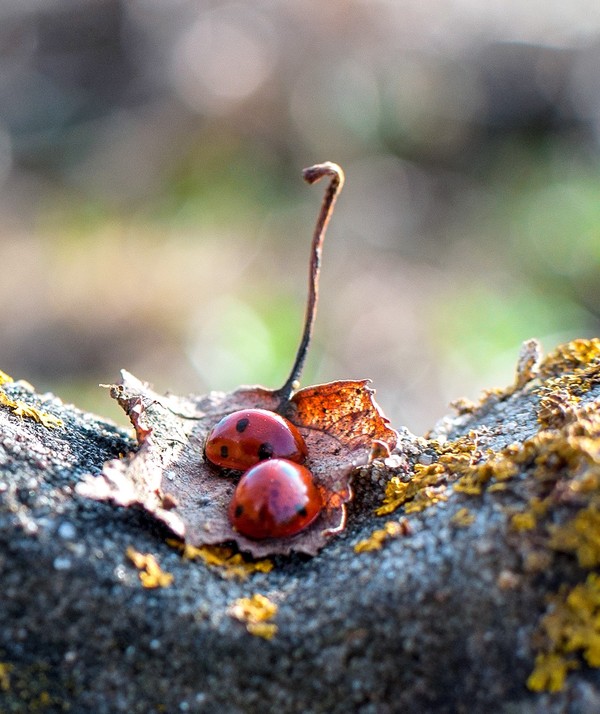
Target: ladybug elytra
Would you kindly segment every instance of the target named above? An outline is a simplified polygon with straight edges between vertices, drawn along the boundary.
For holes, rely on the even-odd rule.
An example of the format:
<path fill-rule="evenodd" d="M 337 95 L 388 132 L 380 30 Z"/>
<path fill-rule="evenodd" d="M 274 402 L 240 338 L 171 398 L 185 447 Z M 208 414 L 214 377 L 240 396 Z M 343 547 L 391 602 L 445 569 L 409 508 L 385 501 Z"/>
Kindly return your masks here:
<path fill-rule="evenodd" d="M 235 529 L 243 535 L 253 539 L 287 537 L 295 535 L 311 524 L 321 512 L 323 505 L 321 494 L 314 482 L 311 472 L 302 465 L 282 459 L 273 459 L 256 464 L 243 475 L 237 485 L 229 509 L 229 519 Z"/>
<path fill-rule="evenodd" d="M 230 414 L 221 419 L 209 433 L 205 446 L 205 455 L 208 460 L 219 467 L 245 471 L 256 464 L 267 459 L 281 458 L 300 463 L 305 461 L 307 453 L 306 445 L 297 428 L 285 418 L 271 411 L 260 409 L 245 409 Z"/>

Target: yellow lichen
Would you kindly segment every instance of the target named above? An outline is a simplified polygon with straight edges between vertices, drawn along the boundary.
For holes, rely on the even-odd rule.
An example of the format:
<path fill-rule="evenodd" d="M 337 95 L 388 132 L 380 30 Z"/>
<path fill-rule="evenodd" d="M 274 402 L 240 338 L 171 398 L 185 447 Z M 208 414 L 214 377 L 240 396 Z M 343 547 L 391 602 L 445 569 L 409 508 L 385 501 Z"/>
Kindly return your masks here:
<path fill-rule="evenodd" d="M 553 385 L 549 386 L 547 384 L 539 391 L 540 399 L 537 416 L 539 422 L 543 429 L 558 428 L 564 424 L 570 417 L 573 408 L 581 399 L 567 391 Z M 549 380 L 553 382 L 559 380 Z"/>
<path fill-rule="evenodd" d="M 220 568 L 225 578 L 236 577 L 242 580 L 246 578 L 251 574 L 256 572 L 269 573 L 273 568 L 273 563 L 270 559 L 250 560 L 232 548 L 225 546 L 208 545 L 197 547 L 175 539 L 168 539 L 167 543 L 181 551 L 183 558 L 187 560 L 201 560 L 208 565 Z"/>
<path fill-rule="evenodd" d="M 572 553 L 576 555 L 580 566 L 584 568 L 592 568 L 600 565 L 600 512 L 593 502 L 585 508 L 580 510 L 574 517 L 565 523 L 557 526 L 553 525 L 549 526 L 550 535 L 549 546 L 558 551 Z"/>
<path fill-rule="evenodd" d="M 376 515 L 386 515 L 393 512 L 397 508 L 403 504 L 410 497 L 409 490 L 411 482 L 402 481 L 399 477 L 393 476 L 386 485 L 386 490 L 383 504 L 375 511 Z"/>
<path fill-rule="evenodd" d="M 541 397 L 538 415 L 543 430 L 521 444 L 511 444 L 497 452 L 480 450 L 478 432 L 472 431 L 456 440 L 442 443 L 433 440 L 428 443 L 438 454 L 437 462 L 426 466 L 417 463 L 411 480 L 405 482 L 395 475 L 388 482 L 383 503 L 375 513 L 385 515 L 404 505 L 405 513 L 416 512 L 448 497 L 443 492 L 446 484 L 452 484 L 455 491 L 476 497 L 488 488 L 491 492 L 505 490 L 505 483 L 517 476 L 521 469 L 534 465 L 533 477 L 541 481 L 557 481 L 566 470 L 573 475 L 568 486 L 574 492 L 600 492 L 600 417 L 596 405 L 579 408 L 580 395 L 589 389 L 590 384 L 600 381 L 600 339 L 590 340 L 578 340 L 558 348 L 538 365 L 537 360 L 527 360 L 527 381 L 540 378 L 541 384 L 537 390 Z M 530 530 L 541 513 L 524 513 L 515 516 L 512 526 L 518 530 Z"/>
<path fill-rule="evenodd" d="M 516 476 L 519 469 L 515 462 L 515 456 L 518 452 L 518 445 L 512 444 L 506 447 L 499 452 L 494 452 L 488 449 L 483 453 L 476 448 L 476 442 L 473 441 L 472 457 L 467 467 L 458 470 L 454 467 L 451 472 L 461 474 L 454 484 L 454 490 L 469 495 L 480 495 L 485 487 L 491 482 L 504 482 Z"/>
<path fill-rule="evenodd" d="M 395 511 L 398 507 L 415 498 L 424 489 L 429 486 L 433 486 L 437 484 L 440 477 L 444 472 L 443 467 L 437 463 L 426 466 L 416 464 L 413 475 L 410 481 L 405 481 L 394 475 L 390 480 L 387 485 L 383 504 L 376 511 L 376 515 L 385 515 Z"/>
<path fill-rule="evenodd" d="M 253 635 L 261 637 L 265 639 L 271 639 L 276 633 L 278 628 L 276 624 L 269 622 L 277 613 L 278 606 L 267 597 L 261 594 L 256 593 L 249 598 L 241 598 L 235 601 L 229 610 L 229 614 L 233 617 L 244 623 L 248 632 Z"/>
<path fill-rule="evenodd" d="M 491 481 L 498 482 L 502 482 L 507 481 L 515 477 L 519 471 L 518 465 L 514 462 L 521 450 L 520 444 L 510 444 L 498 452 L 487 451 L 485 456 L 486 460 L 473 466 L 473 473 L 477 479 L 482 484 L 486 484 Z"/>
<path fill-rule="evenodd" d="M 547 377 L 556 374 L 560 375 L 573 371 L 583 370 L 600 364 L 600 338 L 594 338 L 592 339 L 578 339 L 557 347 L 544 358 L 540 365 L 539 372 L 541 376 Z"/>
<path fill-rule="evenodd" d="M 19 417 L 31 419 L 47 428 L 56 428 L 64 425 L 62 420 L 48 413 L 42 411 L 19 400 L 13 400 L 0 388 L 0 406 L 4 406 L 11 410 L 14 415 Z M 0 386 L 13 381 L 11 377 L 0 370 Z"/>
<path fill-rule="evenodd" d="M 559 347 L 547 356 L 541 365 L 540 374 L 545 378 L 537 392 L 540 397 L 538 412 L 538 420 L 544 429 L 560 428 L 563 424 L 574 419 L 574 411 L 581 400 L 581 396 L 587 392 L 596 383 L 600 382 L 600 339 L 577 340 Z"/>
<path fill-rule="evenodd" d="M 0 662 L 0 691 L 9 691 L 10 687 L 10 673 L 14 666 L 9 663 Z"/>
<path fill-rule="evenodd" d="M 484 395 L 479 405 L 463 405 L 462 412 L 473 412 L 488 399 L 506 398 L 521 388 L 538 397 L 537 412 L 539 431 L 521 443 L 511 444 L 497 452 L 482 449 L 479 434 L 473 431 L 455 440 L 441 443 L 432 439 L 428 444 L 437 457 L 431 465 L 416 465 L 411 480 L 392 477 L 387 485 L 384 501 L 376 513 L 383 515 L 403 506 L 405 513 L 420 510 L 447 496 L 446 488 L 471 496 L 504 491 L 519 474 L 528 473 L 530 478 L 523 482 L 528 501 L 524 510 L 509 515 L 510 526 L 516 532 L 525 534 L 535 529 L 537 540 L 546 537 L 544 548 L 539 540 L 537 548 L 523 535 L 527 548 L 523 555 L 523 571 L 533 573 L 548 570 L 552 565 L 552 550 L 572 554 L 583 569 L 600 567 L 600 408 L 598 400 L 582 406 L 582 400 L 591 388 L 600 384 L 600 339 L 575 341 L 559 347 L 542 360 L 534 349 L 525 354 L 513 387 Z M 569 671 L 584 662 L 591 667 L 600 667 L 600 574 L 590 573 L 586 580 L 570 589 L 561 589 L 540 624 L 547 644 L 537 655 L 527 686 L 534 691 L 558 691 L 563 687 Z M 460 509 L 451 520 L 454 525 L 468 524 L 467 511 Z M 380 536 L 377 531 L 360 548 L 377 548 Z M 564 515 L 567 508 L 573 509 L 570 515 Z"/>
<path fill-rule="evenodd" d="M 551 498 L 542 499 L 534 496 L 529 501 L 527 509 L 513 514 L 510 519 L 511 528 L 515 531 L 521 532 L 530 531 L 536 528 L 538 521 L 546 515 L 551 506 Z"/>
<path fill-rule="evenodd" d="M 576 380 L 569 374 L 547 381 L 545 387 L 559 390 L 555 399 L 548 390 L 541 400 L 542 410 L 537 415 L 543 429 L 525 444 L 531 461 L 535 480 L 544 484 L 545 491 L 555 482 L 556 488 L 543 498 L 530 498 L 530 512 L 538 519 L 547 514 L 553 506 L 572 503 L 576 508 L 575 513 L 561 523 L 546 523 L 548 537 L 547 546 L 553 550 L 573 554 L 583 569 L 596 568 L 600 563 L 600 418 L 597 402 L 579 407 L 579 398 L 598 377 L 599 340 L 590 345 L 579 340 L 572 350 L 567 346 L 559 351 L 558 356 L 579 372 Z M 534 691 L 559 691 L 563 686 L 569 669 L 579 666 L 578 652 L 589 667 L 600 667 L 600 580 L 597 573 L 590 573 L 585 581 L 568 590 L 563 587 L 553 599 L 551 607 L 540 623 L 547 640 L 547 647 L 536 658 L 534 670 L 526 683 Z"/>
<path fill-rule="evenodd" d="M 568 590 L 564 589 L 554 597 L 548 612 L 542 619 L 541 627 L 547 641 L 545 650 L 537 655 L 534 669 L 527 682 L 529 688 L 535 691 L 559 691 L 564 684 L 567 670 L 580 665 L 574 655 L 580 654 L 589 667 L 600 668 L 600 575 L 591 572 L 585 581 Z"/>
<path fill-rule="evenodd" d="M 452 524 L 458 527 L 467 527 L 473 524 L 476 518 L 474 514 L 467 508 L 463 507 L 456 512 L 451 519 Z"/>
<path fill-rule="evenodd" d="M 512 529 L 519 531 L 526 531 L 533 530 L 536 525 L 536 519 L 534 514 L 530 511 L 524 511 L 526 512 L 516 513 L 512 516 L 510 521 Z"/>
<path fill-rule="evenodd" d="M 384 542 L 390 538 L 394 538 L 406 534 L 406 523 L 397 521 L 387 521 L 382 529 L 375 530 L 369 537 L 356 543 L 353 550 L 358 553 L 371 551 L 381 549 Z"/>
<path fill-rule="evenodd" d="M 535 517 L 537 519 L 544 517 L 548 512 L 552 505 L 552 497 L 542 498 L 544 499 L 533 496 L 529 502 L 529 507 L 532 513 Z"/>
<path fill-rule="evenodd" d="M 479 495 L 483 492 L 483 486 L 478 477 L 474 472 L 473 474 L 464 474 L 454 485 L 454 491 L 474 496 Z"/>
<path fill-rule="evenodd" d="M 162 570 L 155 558 L 152 554 L 142 554 L 130 546 L 127 549 L 126 554 L 139 571 L 139 578 L 144 588 L 161 588 L 170 586 L 174 579 L 173 575 Z"/>
<path fill-rule="evenodd" d="M 278 630 L 277 624 L 263 622 L 255 623 L 249 622 L 246 626 L 247 631 L 251 634 L 262 638 L 268 640 L 272 639 Z"/>
<path fill-rule="evenodd" d="M 377 515 L 389 514 L 402 505 L 406 513 L 418 512 L 448 498 L 446 491 L 447 483 L 452 483 L 455 491 L 471 495 L 480 495 L 485 485 L 492 480 L 505 481 L 515 476 L 519 470 L 513 458 L 520 448 L 513 443 L 498 453 L 489 450 L 484 453 L 479 446 L 480 435 L 475 430 L 456 440 L 442 443 L 432 439 L 429 444 L 438 454 L 438 460 L 430 465 L 415 464 L 412 480 L 404 481 L 394 475 L 387 484 L 383 504 L 376 511 Z"/>
<path fill-rule="evenodd" d="M 406 504 L 404 510 L 406 514 L 417 513 L 422 511 L 431 506 L 448 499 L 448 495 L 445 493 L 446 485 L 440 485 L 436 487 L 427 486 L 419 491 L 411 501 Z"/>
<path fill-rule="evenodd" d="M 563 474 L 568 474 L 568 487 L 571 492 L 581 494 L 586 493 L 590 496 L 600 495 L 600 413 L 592 412 L 587 408 L 577 411 L 575 420 L 565 425 L 559 430 L 541 432 L 529 440 L 536 467 L 533 475 L 540 481 L 557 481 Z"/>
<path fill-rule="evenodd" d="M 534 669 L 527 680 L 527 686 L 531 691 L 538 692 L 546 691 L 554 693 L 562 690 L 568 670 L 575 668 L 575 663 L 566 659 L 564 656 L 554 653 L 541 653 L 536 656 L 535 661 Z"/>
<path fill-rule="evenodd" d="M 580 395 L 588 391 L 592 384 L 600 381 L 600 339 L 596 338 L 589 340 L 581 339 L 559 346 L 542 359 L 540 347 L 536 340 L 529 340 L 523 343 L 519 355 L 514 383 L 506 388 L 495 388 L 483 391 L 479 401 L 474 403 L 464 399 L 457 400 L 451 404 L 460 414 L 473 413 L 490 399 L 504 399 L 527 387 L 528 383 L 543 383 L 538 392 L 544 400 L 549 397 L 541 406 L 540 422 L 547 428 L 545 424 L 546 417 L 552 423 L 557 416 L 560 422 L 561 405 L 557 404 L 550 395 L 565 387 L 565 394 L 567 403 L 576 403 Z"/>
<path fill-rule="evenodd" d="M 40 423 L 47 428 L 56 428 L 64 425 L 62 420 L 48 413 L 40 411 L 35 407 L 26 404 L 20 400 L 16 400 L 11 406 L 12 412 L 18 417 L 31 419 L 38 423 Z"/>
<path fill-rule="evenodd" d="M 465 473 L 479 456 L 476 440 L 476 434 L 471 433 L 457 440 L 441 444 L 433 439 L 429 445 L 439 453 L 437 462 L 428 465 L 420 464 L 415 465 L 412 477 L 409 481 L 404 481 L 396 476 L 392 477 L 387 485 L 383 503 L 376 511 L 376 515 L 385 515 L 391 513 L 401 506 L 405 506 L 405 513 L 412 513 L 419 512 L 430 506 L 447 499 L 445 480 L 449 478 Z"/>
<path fill-rule="evenodd" d="M 446 442 L 438 446 L 439 454 L 438 463 L 443 466 L 446 472 L 450 472 L 455 475 L 466 473 L 480 460 L 482 455 L 479 446 L 479 434 L 475 431 L 471 431 L 454 441 Z"/>

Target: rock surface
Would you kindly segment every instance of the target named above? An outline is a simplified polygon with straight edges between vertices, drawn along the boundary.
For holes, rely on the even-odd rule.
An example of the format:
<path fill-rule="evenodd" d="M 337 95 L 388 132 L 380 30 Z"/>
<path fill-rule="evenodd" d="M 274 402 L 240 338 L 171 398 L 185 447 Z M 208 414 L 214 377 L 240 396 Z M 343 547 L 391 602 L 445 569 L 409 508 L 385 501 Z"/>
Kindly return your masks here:
<path fill-rule="evenodd" d="M 4 393 L 64 420 L 64 427 L 51 429 L 0 406 L 0 712 L 227 712 L 336 713 L 385 714 L 395 712 L 600 712 L 600 675 L 575 651 L 576 665 L 556 694 L 531 692 L 526 686 L 537 652 L 553 649 L 540 629 L 549 594 L 584 581 L 591 569 L 565 547 L 549 548 L 549 524 L 563 523 L 589 503 L 555 496 L 582 474 L 566 457 L 553 466 L 555 476 L 540 478 L 542 445 L 526 446 L 542 432 L 564 436 L 582 414 L 594 414 L 600 387 L 588 370 L 598 363 L 596 352 L 572 364 L 555 356 L 553 369 L 535 366 L 513 388 L 486 397 L 479 405 L 466 406 L 439 425 L 432 441 L 402 432 L 398 453 L 358 472 L 346 530 L 314 557 L 298 555 L 273 559 L 273 570 L 236 578 L 225 568 L 183 558 L 180 549 L 168 544 L 169 530 L 139 510 L 85 499 L 74 490 L 86 473 L 99 474 L 105 461 L 136 448 L 128 433 L 18 383 L 4 384 Z M 253 634 L 231 614 L 234 602 L 260 592 L 279 608 L 271 620 L 278 628 L 271 640 Z M 391 475 L 407 484 L 416 464 L 429 480 L 390 515 L 375 515 Z M 138 569 L 126 552 L 152 553 L 163 572 L 173 574 L 173 583 L 152 589 L 143 587 Z M 529 528 L 518 527 L 514 517 L 551 492 L 554 500 Z M 355 546 L 391 520 L 399 524 L 378 550 L 356 552 Z M 554 411 L 547 402 L 556 378 L 579 374 L 579 392 L 564 378 L 558 388 L 569 393 Z M 513 452 L 501 452 L 515 441 Z"/>

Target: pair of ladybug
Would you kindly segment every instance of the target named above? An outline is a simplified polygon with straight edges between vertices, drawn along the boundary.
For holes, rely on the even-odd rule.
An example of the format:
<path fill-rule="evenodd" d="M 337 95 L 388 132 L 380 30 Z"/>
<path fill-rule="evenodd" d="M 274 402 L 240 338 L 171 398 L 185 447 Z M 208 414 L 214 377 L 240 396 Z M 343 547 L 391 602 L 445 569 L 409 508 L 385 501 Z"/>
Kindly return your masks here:
<path fill-rule="evenodd" d="M 258 409 L 249 409 L 235 412 L 224 417 L 209 433 L 205 446 L 205 458 L 220 467 L 244 472 L 237 485 L 229 510 L 229 518 L 234 528 L 242 535 L 255 539 L 289 537 L 297 534 L 314 522 L 324 506 L 320 490 L 315 484 L 311 473 L 303 464 L 307 456 L 306 444 L 295 426 L 287 420 L 274 412 Z M 309 290 L 303 332 L 291 373 L 282 387 L 275 391 L 283 404 L 288 401 L 299 379 L 311 339 L 318 299 L 318 285 L 323 239 L 338 195 L 344 183 L 344 173 L 337 164 L 326 162 L 309 167 L 303 171 L 303 177 L 310 185 L 328 176 L 330 181 L 323 200 L 312 240 L 309 273 Z"/>
<path fill-rule="evenodd" d="M 307 456 L 307 446 L 297 428 L 289 421 L 276 413 L 260 409 L 245 409 L 225 416 L 209 432 L 205 446 L 205 456 L 213 465 L 244 472 L 237 485 L 229 509 L 229 519 L 235 529 L 241 534 L 253 539 L 275 538 L 293 536 L 306 528 L 317 518 L 323 507 L 321 493 L 315 484 L 311 473 L 303 464 Z"/>

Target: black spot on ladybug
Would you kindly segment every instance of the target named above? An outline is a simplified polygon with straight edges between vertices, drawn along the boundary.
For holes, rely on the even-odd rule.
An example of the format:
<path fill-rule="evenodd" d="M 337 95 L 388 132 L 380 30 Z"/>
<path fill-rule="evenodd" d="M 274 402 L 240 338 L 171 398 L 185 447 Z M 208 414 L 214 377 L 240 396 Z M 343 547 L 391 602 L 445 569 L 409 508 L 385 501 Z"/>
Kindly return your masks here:
<path fill-rule="evenodd" d="M 296 513 L 302 517 L 306 517 L 307 513 L 307 509 L 303 506 L 301 507 L 297 507 L 296 512 Z"/>
<path fill-rule="evenodd" d="M 249 424 L 249 419 L 246 417 L 238 420 L 235 427 L 237 432 L 239 433 L 243 433 Z"/>
<path fill-rule="evenodd" d="M 228 456 L 228 448 L 226 445 L 222 445 L 220 448 L 220 454 L 222 458 L 227 458 Z"/>
<path fill-rule="evenodd" d="M 239 504 L 235 507 L 235 511 L 234 513 L 236 518 L 239 518 L 242 514 L 244 510 L 243 506 Z"/>
<path fill-rule="evenodd" d="M 258 456 L 260 460 L 265 460 L 271 458 L 273 455 L 274 450 L 272 445 L 267 442 L 260 444 L 258 452 Z"/>

